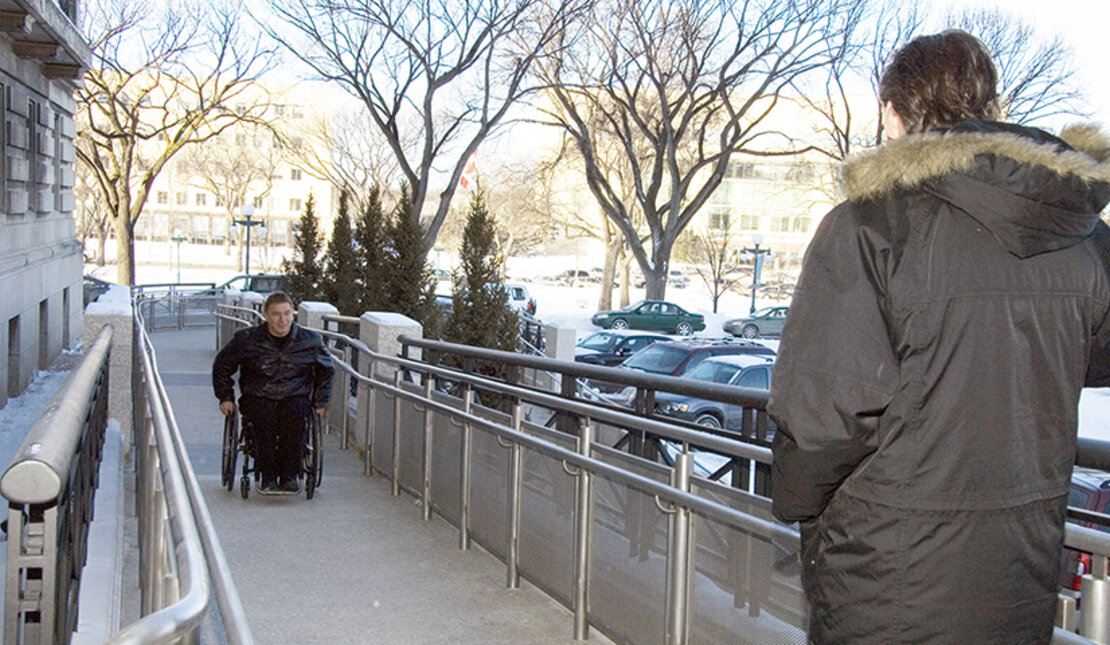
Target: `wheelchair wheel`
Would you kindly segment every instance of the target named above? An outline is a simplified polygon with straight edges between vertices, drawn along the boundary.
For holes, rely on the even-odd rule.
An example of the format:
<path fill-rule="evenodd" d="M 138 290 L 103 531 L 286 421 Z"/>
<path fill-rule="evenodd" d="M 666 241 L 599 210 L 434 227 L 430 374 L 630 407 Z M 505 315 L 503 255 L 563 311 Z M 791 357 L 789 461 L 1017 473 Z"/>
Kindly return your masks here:
<path fill-rule="evenodd" d="M 320 484 L 322 477 L 323 455 L 322 430 L 323 416 L 313 415 L 308 425 L 303 465 L 305 489 L 307 499 L 312 499 L 316 488 Z"/>
<path fill-rule="evenodd" d="M 234 488 L 235 471 L 239 448 L 239 433 L 237 412 L 226 416 L 223 440 L 222 479 L 222 485 L 226 487 L 229 492 Z"/>

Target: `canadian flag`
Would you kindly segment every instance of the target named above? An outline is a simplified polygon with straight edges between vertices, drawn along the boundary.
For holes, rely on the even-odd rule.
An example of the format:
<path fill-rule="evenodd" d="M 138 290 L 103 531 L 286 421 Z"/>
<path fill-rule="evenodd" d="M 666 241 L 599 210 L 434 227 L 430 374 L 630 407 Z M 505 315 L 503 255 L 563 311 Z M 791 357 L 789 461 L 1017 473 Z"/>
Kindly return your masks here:
<path fill-rule="evenodd" d="M 477 169 L 476 152 L 471 155 L 464 168 L 461 176 L 459 182 L 460 187 L 464 189 L 468 189 L 471 183 L 471 177 L 477 174 Z"/>

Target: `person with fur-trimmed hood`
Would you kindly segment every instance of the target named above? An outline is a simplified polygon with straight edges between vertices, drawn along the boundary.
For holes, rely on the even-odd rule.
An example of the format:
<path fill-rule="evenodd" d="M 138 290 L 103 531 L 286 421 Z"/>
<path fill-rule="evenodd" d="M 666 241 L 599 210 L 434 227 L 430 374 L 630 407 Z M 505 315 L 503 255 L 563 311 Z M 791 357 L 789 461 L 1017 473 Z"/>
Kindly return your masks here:
<path fill-rule="evenodd" d="M 948 31 L 914 39 L 896 54 L 880 81 L 888 143 L 846 161 L 841 176 L 846 199 L 824 218 L 809 248 L 783 335 L 768 410 L 780 428 L 773 444 L 773 512 L 781 521 L 801 522 L 803 585 L 809 604 L 809 638 L 816 643 L 1047 643 L 1052 633 L 1067 495 L 1076 448 L 1077 406 L 1083 386 L 1110 386 L 1110 230 L 1098 216 L 1110 200 L 1110 140 L 1093 126 L 1067 128 L 1057 137 L 1040 130 L 999 122 L 996 70 L 983 43 L 965 32 Z"/>

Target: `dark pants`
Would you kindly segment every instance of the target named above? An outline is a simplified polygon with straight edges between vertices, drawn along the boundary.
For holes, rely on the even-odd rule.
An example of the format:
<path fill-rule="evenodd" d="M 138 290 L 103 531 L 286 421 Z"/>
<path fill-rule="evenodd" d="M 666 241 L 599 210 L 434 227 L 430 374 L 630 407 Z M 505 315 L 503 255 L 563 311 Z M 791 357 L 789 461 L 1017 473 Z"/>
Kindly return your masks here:
<path fill-rule="evenodd" d="M 254 448 L 255 468 L 262 476 L 295 477 L 300 474 L 304 442 L 303 433 L 311 411 L 309 398 L 305 396 L 278 400 L 252 397 L 242 397 L 239 402 L 245 425 L 249 425 Z"/>

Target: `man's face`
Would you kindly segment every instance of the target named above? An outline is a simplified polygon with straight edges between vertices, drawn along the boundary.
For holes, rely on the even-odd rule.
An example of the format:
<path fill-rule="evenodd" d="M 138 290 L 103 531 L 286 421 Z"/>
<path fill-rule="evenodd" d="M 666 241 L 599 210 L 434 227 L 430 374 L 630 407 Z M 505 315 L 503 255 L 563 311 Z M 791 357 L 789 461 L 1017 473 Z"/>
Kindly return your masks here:
<path fill-rule="evenodd" d="M 290 332 L 293 321 L 294 311 L 291 305 L 286 302 L 278 302 L 272 304 L 265 309 L 264 316 L 270 334 L 276 337 L 284 337 Z"/>

